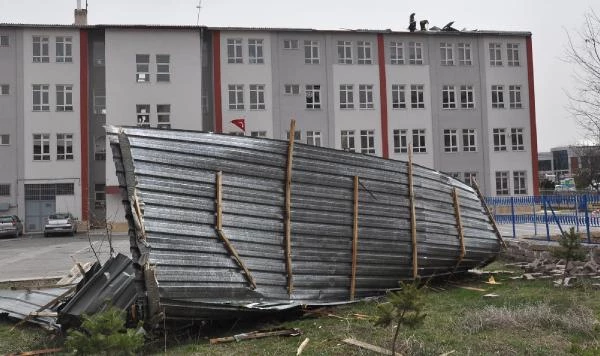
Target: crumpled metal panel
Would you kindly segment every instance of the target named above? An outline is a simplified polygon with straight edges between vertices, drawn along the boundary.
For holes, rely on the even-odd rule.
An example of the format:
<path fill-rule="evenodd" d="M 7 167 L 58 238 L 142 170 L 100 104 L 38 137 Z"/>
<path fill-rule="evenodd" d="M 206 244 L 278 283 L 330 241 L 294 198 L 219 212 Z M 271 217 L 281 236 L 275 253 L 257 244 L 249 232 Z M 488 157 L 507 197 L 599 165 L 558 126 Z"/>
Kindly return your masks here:
<path fill-rule="evenodd" d="M 125 309 L 132 305 L 137 297 L 137 293 L 135 285 L 135 272 L 132 260 L 128 257 L 120 253 L 106 261 L 102 267 L 90 278 L 60 310 L 58 322 L 63 325 L 75 323 L 79 323 L 79 317 L 85 314 L 89 315 L 102 311 L 110 305 L 114 306 L 121 309 Z"/>
<path fill-rule="evenodd" d="M 52 288 L 37 290 L 20 290 L 0 289 L 0 315 L 5 313 L 8 317 L 22 320 L 28 317 L 32 312 L 43 311 L 56 311 L 56 308 L 62 301 L 57 300 L 55 304 L 45 308 L 44 307 L 64 294 L 71 288 L 66 287 L 64 288 Z M 32 317 L 27 321 L 40 325 L 45 328 L 52 329 L 60 329 L 55 317 Z"/>
<path fill-rule="evenodd" d="M 397 287 L 400 280 L 412 279 L 411 235 L 407 169 L 406 162 L 294 143 L 291 194 L 291 251 L 293 290 L 288 296 L 285 262 L 284 239 L 285 178 L 288 142 L 275 140 L 186 131 L 107 127 L 120 184 L 126 194 L 125 204 L 132 235 L 134 263 L 155 265 L 160 302 L 167 318 L 205 318 L 208 314 L 218 317 L 218 304 L 224 309 L 241 308 L 255 302 L 266 302 L 281 305 L 317 304 L 350 301 L 353 216 L 353 176 L 360 178 L 356 298 L 372 296 Z M 424 277 L 462 272 L 492 260 L 500 250 L 500 244 L 474 190 L 461 182 L 422 166 L 413 165 L 419 276 Z M 222 171 L 223 201 L 223 229 L 255 280 L 257 288 L 252 290 L 239 267 L 228 253 L 215 231 L 215 174 Z M 466 255 L 457 268 L 460 247 L 451 192 L 454 186 L 458 189 Z M 133 199 L 139 202 L 143 230 L 137 225 Z"/>

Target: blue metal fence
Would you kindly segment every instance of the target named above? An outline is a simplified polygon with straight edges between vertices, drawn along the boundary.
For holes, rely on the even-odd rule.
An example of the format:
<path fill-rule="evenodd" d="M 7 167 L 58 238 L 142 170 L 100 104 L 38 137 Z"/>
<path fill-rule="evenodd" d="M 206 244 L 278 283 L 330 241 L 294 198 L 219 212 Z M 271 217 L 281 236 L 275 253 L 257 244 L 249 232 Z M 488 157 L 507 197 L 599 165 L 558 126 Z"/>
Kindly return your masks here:
<path fill-rule="evenodd" d="M 545 226 L 547 240 L 550 240 L 550 227 L 555 226 L 564 234 L 563 226 L 574 226 L 578 231 L 584 227 L 588 242 L 591 243 L 590 227 L 600 227 L 600 209 L 596 210 L 594 206 L 600 206 L 600 194 L 561 194 L 559 195 L 527 196 L 503 197 L 489 197 L 485 199 L 488 206 L 493 213 L 497 224 L 512 224 L 512 233 L 515 238 L 518 224 L 533 224 L 535 233 L 537 236 L 537 224 Z M 532 212 L 523 212 L 525 207 L 530 207 Z"/>

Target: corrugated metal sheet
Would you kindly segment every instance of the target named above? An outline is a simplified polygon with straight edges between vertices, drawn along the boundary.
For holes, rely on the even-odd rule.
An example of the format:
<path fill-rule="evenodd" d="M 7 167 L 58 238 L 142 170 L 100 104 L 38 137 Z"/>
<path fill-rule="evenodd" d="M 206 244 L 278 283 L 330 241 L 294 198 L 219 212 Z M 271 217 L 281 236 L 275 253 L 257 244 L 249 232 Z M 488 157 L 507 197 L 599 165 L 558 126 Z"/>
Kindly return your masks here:
<path fill-rule="evenodd" d="M 9 317 L 22 320 L 28 317 L 32 312 L 43 311 L 56 311 L 56 307 L 64 301 L 56 299 L 67 292 L 71 288 L 52 288 L 40 290 L 18 290 L 0 289 L 0 314 L 5 314 Z M 61 327 L 56 324 L 56 317 L 33 317 L 27 321 L 38 324 L 46 328 L 58 329 Z M 45 308 L 43 307 L 56 300 L 54 304 Z"/>
<path fill-rule="evenodd" d="M 125 255 L 117 254 L 116 256 L 109 259 L 105 263 L 75 294 L 64 307 L 61 308 L 58 322 L 62 325 L 76 323 L 80 316 L 84 314 L 92 314 L 103 311 L 109 305 L 117 307 L 121 309 L 126 309 L 133 304 L 137 297 L 137 293 L 135 283 L 135 271 L 131 259 Z"/>
<path fill-rule="evenodd" d="M 216 317 L 218 311 L 246 309 L 253 303 L 269 303 L 277 307 L 350 301 L 353 213 L 353 176 L 360 178 L 356 298 L 372 296 L 397 287 L 399 280 L 412 279 L 411 230 L 407 178 L 407 163 L 302 144 L 294 143 L 291 191 L 291 252 L 293 291 L 288 296 L 284 243 L 284 215 L 285 178 L 288 142 L 275 140 L 186 131 L 107 127 L 120 184 L 127 192 L 126 209 L 132 233 L 134 263 L 154 265 L 158 290 L 154 297 L 164 310 L 167 318 Z M 463 272 L 493 259 L 500 250 L 500 245 L 477 196 L 471 187 L 438 172 L 414 164 L 414 185 L 417 225 L 418 274 L 423 277 Z M 217 235 L 215 228 L 215 174 L 222 171 L 223 191 L 223 230 L 256 281 L 257 289 L 251 289 L 239 266 L 232 258 Z M 458 188 L 466 254 L 456 270 L 460 247 L 451 191 L 454 186 Z M 140 205 L 138 214 L 135 208 L 136 199 Z"/>

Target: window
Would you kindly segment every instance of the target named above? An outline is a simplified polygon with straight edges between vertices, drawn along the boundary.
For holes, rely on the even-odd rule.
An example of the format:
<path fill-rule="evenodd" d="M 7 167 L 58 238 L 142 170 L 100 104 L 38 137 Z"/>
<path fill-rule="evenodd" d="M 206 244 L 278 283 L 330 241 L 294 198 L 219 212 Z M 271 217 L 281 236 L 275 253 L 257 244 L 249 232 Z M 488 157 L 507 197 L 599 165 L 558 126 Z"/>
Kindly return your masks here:
<path fill-rule="evenodd" d="M 242 52 L 242 40 L 240 39 L 227 39 L 227 47 L 228 63 L 243 63 Z"/>
<path fill-rule="evenodd" d="M 424 99 L 424 85 L 411 85 L 411 108 L 425 108 Z"/>
<path fill-rule="evenodd" d="M 471 52 L 471 44 L 469 43 L 458 43 L 457 50 L 458 48 L 458 61 L 459 65 L 469 66 L 472 65 Z"/>
<path fill-rule="evenodd" d="M 50 134 L 33 134 L 33 161 L 50 161 Z"/>
<path fill-rule="evenodd" d="M 354 130 L 342 130 L 341 133 L 341 146 L 342 150 L 353 152 L 355 152 L 355 143 Z"/>
<path fill-rule="evenodd" d="M 140 127 L 150 127 L 150 105 L 148 104 L 137 104 L 136 106 L 137 120 L 137 125 Z"/>
<path fill-rule="evenodd" d="M 516 108 L 522 108 L 521 97 L 521 86 L 519 85 L 510 85 L 509 88 L 509 106 L 511 109 Z"/>
<path fill-rule="evenodd" d="M 266 131 L 251 131 L 250 136 L 253 137 L 266 137 Z"/>
<path fill-rule="evenodd" d="M 239 132 L 240 131 L 236 132 L 229 132 L 226 134 L 233 136 L 245 136 L 245 133 L 243 132 Z"/>
<path fill-rule="evenodd" d="M 372 109 L 374 108 L 373 97 L 373 85 L 360 84 L 359 87 L 359 108 L 362 109 Z"/>
<path fill-rule="evenodd" d="M 502 66 L 501 44 L 497 43 L 490 43 L 489 46 L 490 66 Z"/>
<path fill-rule="evenodd" d="M 0 184 L 0 196 L 10 196 L 10 184 Z"/>
<path fill-rule="evenodd" d="M 33 111 L 50 111 L 49 98 L 49 84 L 33 84 Z"/>
<path fill-rule="evenodd" d="M 460 92 L 461 108 L 474 108 L 474 93 L 473 86 L 471 85 L 461 85 L 460 88 Z"/>
<path fill-rule="evenodd" d="M 507 62 L 508 66 L 518 66 L 520 65 L 519 58 L 519 44 L 513 43 L 508 43 L 507 46 Z"/>
<path fill-rule="evenodd" d="M 338 63 L 341 64 L 352 64 L 353 59 L 352 58 L 352 42 L 350 41 L 337 41 Z"/>
<path fill-rule="evenodd" d="M 249 84 L 250 96 L 250 110 L 265 110 L 265 84 Z"/>
<path fill-rule="evenodd" d="M 425 129 L 413 129 L 412 132 L 413 153 L 426 153 L 426 144 Z"/>
<path fill-rule="evenodd" d="M 297 130 L 295 131 L 294 132 L 294 140 L 298 142 L 300 142 L 302 139 L 301 131 Z M 288 131 L 286 131 L 286 139 L 289 140 L 290 136 L 290 132 Z"/>
<path fill-rule="evenodd" d="M 393 84 L 392 87 L 392 108 L 395 109 L 405 109 L 406 107 L 405 89 L 405 85 Z"/>
<path fill-rule="evenodd" d="M 447 175 L 455 179 L 459 180 L 461 176 L 461 173 L 459 172 L 446 172 Z"/>
<path fill-rule="evenodd" d="M 506 141 L 506 129 L 502 128 L 494 128 L 493 131 L 493 147 L 494 151 L 505 151 L 507 150 Z"/>
<path fill-rule="evenodd" d="M 156 54 L 156 64 L 157 68 L 156 81 L 159 82 L 170 82 L 170 55 L 166 54 Z"/>
<path fill-rule="evenodd" d="M 444 129 L 443 133 L 444 145 L 444 152 L 458 152 L 458 137 L 457 130 L 455 129 Z"/>
<path fill-rule="evenodd" d="M 375 154 L 374 134 L 374 130 L 361 130 L 360 132 L 361 148 L 360 146 L 361 153 L 368 154 Z"/>
<path fill-rule="evenodd" d="M 319 131 L 307 131 L 306 134 L 306 143 L 309 145 L 317 146 L 321 146 L 321 132 Z"/>
<path fill-rule="evenodd" d="M 0 95 L 9 95 L 10 90 L 9 90 L 10 88 L 8 84 L 1 84 L 0 87 Z"/>
<path fill-rule="evenodd" d="M 475 181 L 477 180 L 477 172 L 464 172 L 464 180 L 462 181 L 468 185 L 473 186 Z"/>
<path fill-rule="evenodd" d="M 94 184 L 94 192 L 95 204 L 95 208 L 101 209 L 105 207 L 106 194 L 105 193 L 105 184 L 100 183 L 98 184 Z"/>
<path fill-rule="evenodd" d="M 463 129 L 462 132 L 463 141 L 462 139 L 463 151 L 465 152 L 476 152 L 477 150 L 476 137 L 476 130 L 474 129 Z"/>
<path fill-rule="evenodd" d="M 407 153 L 408 151 L 407 136 L 407 130 L 405 129 L 395 129 L 394 131 L 393 129 L 394 147 L 394 152 L 397 153 Z"/>
<path fill-rule="evenodd" d="M 156 106 L 157 118 L 157 128 L 162 129 L 169 129 L 171 128 L 170 117 L 171 109 L 171 105 L 169 104 L 157 104 Z"/>
<path fill-rule="evenodd" d="M 523 128 L 511 128 L 511 142 L 512 150 L 515 151 L 524 151 L 525 149 L 524 145 Z"/>
<path fill-rule="evenodd" d="M 33 36 L 33 62 L 38 63 L 49 63 L 49 38 L 42 36 Z"/>
<path fill-rule="evenodd" d="M 515 195 L 523 195 L 527 194 L 526 175 L 526 171 L 513 171 L 513 191 Z"/>
<path fill-rule="evenodd" d="M 403 43 L 401 42 L 397 42 L 393 41 L 391 42 L 390 43 L 390 60 L 391 64 L 404 64 L 404 52 Z"/>
<path fill-rule="evenodd" d="M 306 91 L 305 89 L 306 99 L 306 108 L 309 109 L 320 109 L 321 107 L 320 93 L 321 93 L 320 85 L 306 85 Z"/>
<path fill-rule="evenodd" d="M 491 86 L 492 96 L 492 108 L 503 108 L 505 107 L 504 102 L 504 89 L 503 85 L 493 85 Z"/>
<path fill-rule="evenodd" d="M 445 66 L 449 66 L 454 65 L 453 52 L 453 48 L 452 44 L 448 43 L 440 43 L 440 51 L 441 65 Z"/>
<path fill-rule="evenodd" d="M 371 42 L 369 41 L 357 41 L 357 43 L 358 61 L 357 59 L 358 64 L 372 64 L 372 57 Z"/>
<path fill-rule="evenodd" d="M 73 102 L 72 104 L 73 95 L 72 91 L 73 87 L 72 85 L 56 85 L 56 111 L 59 112 L 69 111 L 73 111 Z"/>
<path fill-rule="evenodd" d="M 57 160 L 73 160 L 74 157 L 73 152 L 73 134 L 56 134 L 57 140 L 57 150 L 56 152 L 57 156 Z"/>
<path fill-rule="evenodd" d="M 60 36 L 56 38 L 56 62 L 60 62 L 69 63 L 73 61 L 72 54 L 72 37 L 64 37 Z"/>
<path fill-rule="evenodd" d="M 292 50 L 296 50 L 300 47 L 299 46 L 298 40 L 284 40 L 283 43 L 283 48 L 285 49 Z"/>
<path fill-rule="evenodd" d="M 306 40 L 305 42 L 304 40 L 305 58 L 305 63 L 308 64 L 318 64 L 320 63 L 319 54 L 319 41 L 310 40 Z"/>
<path fill-rule="evenodd" d="M 104 161 L 106 158 L 106 137 L 104 136 L 96 136 L 94 140 L 94 159 L 98 161 Z"/>
<path fill-rule="evenodd" d="M 56 191 L 56 195 L 74 195 L 74 184 L 72 183 L 57 183 L 55 186 Z"/>
<path fill-rule="evenodd" d="M 452 85 L 444 85 L 442 88 L 442 108 L 445 109 L 454 109 L 456 108 L 455 87 Z"/>
<path fill-rule="evenodd" d="M 264 64 L 263 47 L 263 39 L 248 39 L 248 56 L 249 58 L 248 63 L 253 64 Z"/>
<path fill-rule="evenodd" d="M 340 109 L 353 109 L 354 107 L 353 94 L 353 85 L 349 84 L 341 84 L 340 87 L 339 98 L 340 96 Z"/>
<path fill-rule="evenodd" d="M 243 110 L 244 108 L 243 85 L 239 84 L 234 84 L 232 85 L 228 85 L 229 104 L 228 105 L 229 110 Z"/>
<path fill-rule="evenodd" d="M 150 60 L 150 54 L 136 54 L 136 80 L 138 83 L 145 82 L 149 82 L 150 80 L 149 66 Z"/>
<path fill-rule="evenodd" d="M 0 35 L 0 47 L 5 47 L 9 46 L 9 39 L 8 35 Z"/>
<path fill-rule="evenodd" d="M 408 44 L 409 58 L 409 64 L 423 64 L 422 47 L 422 43 L 416 42 L 409 42 Z"/>
<path fill-rule="evenodd" d="M 495 173 L 496 179 L 496 195 L 509 195 L 508 180 L 508 172 L 506 171 L 500 171 Z"/>
<path fill-rule="evenodd" d="M 285 84 L 284 87 L 284 94 L 289 95 L 299 95 L 299 84 Z"/>
<path fill-rule="evenodd" d="M 93 91 L 93 109 L 95 114 L 106 114 L 106 98 L 105 89 L 103 88 L 94 88 Z"/>
<path fill-rule="evenodd" d="M 9 145 L 10 143 L 10 135 L 8 134 L 0 134 L 0 145 Z"/>

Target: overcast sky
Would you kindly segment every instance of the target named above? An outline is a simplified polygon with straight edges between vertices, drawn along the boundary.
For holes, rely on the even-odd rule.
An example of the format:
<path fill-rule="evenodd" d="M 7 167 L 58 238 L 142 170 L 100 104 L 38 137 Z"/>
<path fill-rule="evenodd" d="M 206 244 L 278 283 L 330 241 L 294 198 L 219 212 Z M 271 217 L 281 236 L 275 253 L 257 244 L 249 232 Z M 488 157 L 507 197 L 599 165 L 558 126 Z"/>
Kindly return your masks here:
<path fill-rule="evenodd" d="M 581 28 L 584 14 L 592 9 L 600 14 L 600 0 L 590 0 L 452 0 L 407 1 L 395 0 L 294 0 L 202 0 L 199 24 L 213 26 L 277 27 L 331 29 L 381 29 L 406 30 L 409 14 L 415 11 L 417 21 L 428 19 L 431 26 L 441 27 L 454 20 L 454 28 L 462 29 L 529 31 L 533 33 L 534 67 L 538 135 L 538 147 L 540 151 L 548 151 L 551 147 L 574 144 L 582 139 L 581 133 L 567 111 L 568 102 L 565 93 L 573 88 L 572 65 L 564 61 L 567 38 L 566 31 L 574 33 Z M 88 24 L 197 24 L 198 0 L 88 0 Z M 44 23 L 69 24 L 73 22 L 73 11 L 77 0 L 0 0 L 0 22 L 11 23 Z"/>

